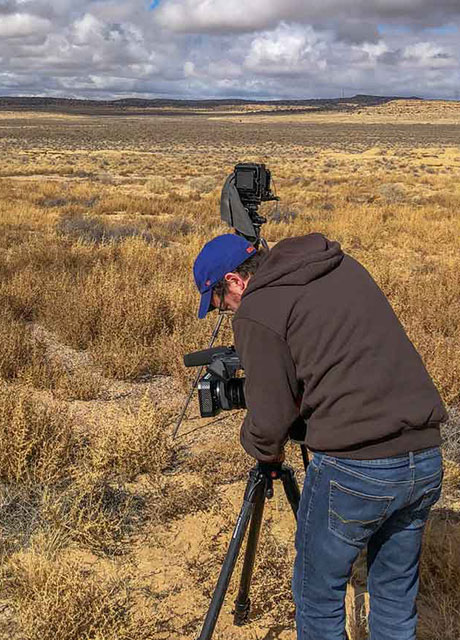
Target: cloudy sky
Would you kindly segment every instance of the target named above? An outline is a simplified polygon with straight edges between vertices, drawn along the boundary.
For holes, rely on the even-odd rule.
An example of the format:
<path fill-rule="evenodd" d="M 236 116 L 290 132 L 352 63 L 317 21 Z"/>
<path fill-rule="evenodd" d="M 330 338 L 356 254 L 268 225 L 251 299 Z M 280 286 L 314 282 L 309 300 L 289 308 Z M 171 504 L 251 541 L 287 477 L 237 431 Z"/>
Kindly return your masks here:
<path fill-rule="evenodd" d="M 460 0 L 73 0 L 0 0 L 0 96 L 37 95 L 106 99 L 132 96 L 194 98 L 228 97 L 278 99 L 349 96 L 360 93 L 448 98 L 460 99 Z"/>

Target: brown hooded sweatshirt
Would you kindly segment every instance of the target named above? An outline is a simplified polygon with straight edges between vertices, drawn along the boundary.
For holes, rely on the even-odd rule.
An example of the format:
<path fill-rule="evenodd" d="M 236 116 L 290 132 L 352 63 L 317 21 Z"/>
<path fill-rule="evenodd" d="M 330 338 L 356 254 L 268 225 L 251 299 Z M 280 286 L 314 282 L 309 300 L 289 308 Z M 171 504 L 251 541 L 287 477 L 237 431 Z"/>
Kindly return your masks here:
<path fill-rule="evenodd" d="M 447 419 L 443 403 L 420 358 L 386 298 L 364 267 L 341 250 L 340 245 L 317 233 L 305 236 L 285 239 L 277 244 L 251 278 L 233 322 L 235 345 L 246 373 L 245 394 L 248 411 L 241 430 L 241 442 L 246 451 L 258 460 L 269 461 L 280 454 L 289 434 L 307 425 L 305 442 L 310 449 L 341 457 L 368 459 L 394 456 L 440 445 L 439 423 Z"/>

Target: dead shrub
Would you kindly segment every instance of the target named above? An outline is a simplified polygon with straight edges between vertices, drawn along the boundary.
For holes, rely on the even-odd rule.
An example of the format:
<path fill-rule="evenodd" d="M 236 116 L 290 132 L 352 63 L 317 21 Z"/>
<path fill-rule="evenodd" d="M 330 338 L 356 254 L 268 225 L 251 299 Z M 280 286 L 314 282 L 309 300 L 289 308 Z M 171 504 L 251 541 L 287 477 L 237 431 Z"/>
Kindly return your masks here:
<path fill-rule="evenodd" d="M 2 547 L 7 554 L 29 544 L 32 538 L 41 532 L 54 537 L 58 548 L 64 547 L 73 541 L 99 555 L 117 555 L 126 552 L 130 535 L 138 530 L 150 515 L 156 520 L 158 511 L 172 515 L 177 497 L 178 514 L 184 513 L 184 509 L 204 501 L 204 492 L 195 492 L 184 502 L 184 496 L 172 495 L 168 488 L 158 493 L 163 471 L 171 468 L 177 455 L 172 448 L 168 429 L 171 413 L 151 407 L 145 400 L 139 412 L 122 415 L 115 426 L 97 425 L 85 435 L 81 434 L 78 439 L 73 435 L 67 416 L 30 400 L 22 393 L 18 394 L 8 389 L 0 399 L 0 437 L 6 442 L 0 453 L 0 475 L 4 482 L 1 488 L 0 512 L 2 516 L 2 530 L 8 536 Z M 129 488 L 128 482 L 141 474 L 148 474 L 152 486 L 142 490 Z"/>
<path fill-rule="evenodd" d="M 64 491 L 56 492 L 45 492 L 40 507 L 41 528 L 46 535 L 58 538 L 57 548 L 63 549 L 72 543 L 89 550 L 97 556 L 118 556 L 126 554 L 130 549 L 129 543 L 132 534 L 138 533 L 147 519 L 146 498 L 143 494 L 131 490 L 121 483 L 113 482 L 107 475 L 95 473 L 89 469 L 84 471 L 84 467 L 76 470 L 76 476 Z"/>
<path fill-rule="evenodd" d="M 295 550 L 292 541 L 287 542 L 279 538 L 271 529 L 270 522 L 266 522 L 261 531 L 260 542 L 258 548 L 258 555 L 251 598 L 253 605 L 252 615 L 255 618 L 269 612 L 276 622 L 294 625 L 294 605 L 292 596 L 291 583 L 292 568 L 295 555 Z"/>
<path fill-rule="evenodd" d="M 230 442 L 216 443 L 211 450 L 200 451 L 192 456 L 184 463 L 184 468 L 200 475 L 203 479 L 212 478 L 215 483 L 220 484 L 229 484 L 243 480 L 247 477 L 248 471 L 254 462 L 237 443 L 237 436 Z M 240 415 L 237 420 L 241 421 Z M 228 433 L 226 424 L 225 428 Z"/>
<path fill-rule="evenodd" d="M 98 244 L 116 243 L 121 242 L 129 238 L 138 237 L 142 238 L 145 242 L 152 242 L 154 237 L 150 234 L 145 232 L 134 226 L 126 225 L 115 225 L 93 216 L 83 215 L 73 213 L 62 216 L 56 227 L 57 232 L 63 235 L 67 235 L 83 242 Z"/>
<path fill-rule="evenodd" d="M 33 536 L 42 527 L 42 521 L 40 515 L 40 508 L 42 496 L 41 491 L 24 485 L 0 484 L 0 560 L 19 550 L 28 546 Z"/>
<path fill-rule="evenodd" d="M 37 203 L 46 208 L 61 208 L 67 205 L 69 201 L 65 198 L 55 197 L 57 198 L 44 198 L 41 200 Z"/>
<path fill-rule="evenodd" d="M 163 224 L 162 230 L 166 239 L 173 240 L 178 236 L 184 236 L 188 235 L 193 232 L 194 227 L 192 223 L 184 218 L 177 217 L 170 220 Z"/>
<path fill-rule="evenodd" d="M 420 571 L 419 614 L 419 635 L 421 640 L 457 640 L 460 636 L 460 620 L 458 616 L 460 605 L 460 591 L 458 587 L 460 580 L 460 561 L 458 551 L 460 547 L 460 521 L 457 513 L 450 514 L 443 509 L 434 509 L 426 527 Z"/>
<path fill-rule="evenodd" d="M 207 511 L 212 508 L 219 507 L 220 501 L 214 484 L 208 479 L 202 484 L 194 483 L 184 486 L 179 483 L 175 484 L 171 479 L 161 478 L 156 478 L 152 483 L 151 494 L 150 492 L 148 510 L 151 520 L 156 524 L 161 524 L 166 525 L 187 515 L 199 511 Z"/>
<path fill-rule="evenodd" d="M 0 439 L 2 443 L 0 450 L 0 479 L 6 482 L 28 484 L 33 483 L 60 484 L 66 480 L 69 468 L 74 461 L 77 444 L 66 409 L 56 406 L 47 406 L 37 401 L 32 400 L 27 391 L 0 386 Z"/>
<path fill-rule="evenodd" d="M 66 487 L 55 487 L 43 485 L 2 485 L 0 489 L 0 506 L 1 526 L 0 557 L 4 559 L 16 552 L 30 548 L 37 539 L 46 540 L 48 547 L 57 553 L 73 544 L 88 550 L 98 556 L 116 556 L 125 554 L 130 548 L 129 543 L 130 537 L 134 532 L 138 533 L 142 525 L 147 519 L 144 497 L 117 484 L 111 483 L 106 479 L 91 474 L 84 480 L 71 480 L 69 472 L 69 481 Z"/>
<path fill-rule="evenodd" d="M 190 188 L 198 192 L 203 193 L 209 193 L 213 191 L 217 187 L 221 185 L 220 181 L 216 177 L 206 176 L 197 176 L 189 180 L 189 184 Z"/>
<path fill-rule="evenodd" d="M 129 580 L 123 577 L 97 575 L 93 570 L 83 567 L 75 560 L 61 558 L 54 560 L 46 557 L 36 548 L 27 553 L 18 554 L 12 558 L 5 568 L 2 577 L 4 595 L 15 613 L 18 630 L 24 640 L 103 640 L 132 640 L 144 637 L 147 630 L 145 620 L 135 619 Z"/>
<path fill-rule="evenodd" d="M 460 464 L 460 407 L 451 407 L 448 412 L 448 422 L 445 423 L 442 428 L 443 440 L 443 452 L 446 458 L 452 461 Z"/>
<path fill-rule="evenodd" d="M 173 415 L 172 411 L 157 407 L 144 398 L 137 412 L 126 412 L 122 414 L 116 424 L 94 425 L 94 429 L 88 435 L 88 445 L 85 462 L 94 472 L 123 481 L 130 481 L 140 474 L 148 474 L 154 477 L 161 475 L 162 471 L 171 467 L 174 463 L 176 454 L 171 442 L 170 427 Z"/>
<path fill-rule="evenodd" d="M 147 181 L 146 186 L 151 192 L 161 194 L 165 193 L 170 191 L 172 185 L 168 179 L 162 176 L 153 176 Z"/>
<path fill-rule="evenodd" d="M 42 348 L 34 342 L 29 330 L 23 321 L 14 319 L 10 314 L 6 313 L 5 306 L 0 312 L 0 340 L 2 347 L 0 350 L 0 377 L 4 380 L 11 381 L 17 379 L 28 365 L 33 361 L 43 362 L 44 352 Z"/>
<path fill-rule="evenodd" d="M 407 196 L 407 192 L 405 186 L 400 183 L 388 183 L 380 186 L 378 190 L 379 194 L 386 202 L 391 204 L 404 202 Z"/>
<path fill-rule="evenodd" d="M 26 368 L 22 374 L 21 379 L 27 383 L 30 378 L 30 383 L 38 387 L 49 389 L 57 399 L 70 401 L 75 400 L 87 401 L 103 398 L 107 390 L 107 383 L 100 374 L 80 368 L 70 371 L 60 363 L 55 363 L 47 361 L 45 366 L 38 371 L 36 367 Z"/>
<path fill-rule="evenodd" d="M 289 224 L 295 220 L 300 213 L 294 208 L 287 205 L 279 205 L 278 203 L 267 213 L 267 218 L 269 222 L 277 224 L 281 223 L 285 223 Z"/>

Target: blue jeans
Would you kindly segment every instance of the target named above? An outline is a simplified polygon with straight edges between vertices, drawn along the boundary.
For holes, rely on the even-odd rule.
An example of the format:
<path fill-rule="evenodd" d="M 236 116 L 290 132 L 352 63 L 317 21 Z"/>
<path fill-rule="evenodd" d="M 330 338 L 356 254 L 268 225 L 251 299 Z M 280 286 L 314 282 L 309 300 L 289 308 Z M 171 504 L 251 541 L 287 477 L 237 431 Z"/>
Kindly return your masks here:
<path fill-rule="evenodd" d="M 418 590 L 418 571 L 423 530 L 431 507 L 439 498 L 442 484 L 442 459 L 440 451 L 438 447 L 398 457 L 369 460 L 357 460 L 338 458 L 316 453 L 309 464 L 299 507 L 293 585 L 298 640 L 346 640 L 345 623 L 345 594 L 352 567 L 361 549 L 367 546 L 368 586 L 370 601 L 369 626 L 370 640 L 415 640 L 417 616 L 415 603 Z"/>

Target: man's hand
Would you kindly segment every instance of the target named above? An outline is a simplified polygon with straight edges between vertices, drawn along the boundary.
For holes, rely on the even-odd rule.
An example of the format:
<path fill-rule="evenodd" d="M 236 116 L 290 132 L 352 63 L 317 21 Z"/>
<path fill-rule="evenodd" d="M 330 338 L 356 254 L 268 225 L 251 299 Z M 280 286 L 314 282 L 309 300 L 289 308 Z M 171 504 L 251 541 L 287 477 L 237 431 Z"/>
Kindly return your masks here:
<path fill-rule="evenodd" d="M 279 455 L 263 461 L 264 464 L 272 464 L 283 463 L 285 460 L 285 454 L 284 449 Z"/>
<path fill-rule="evenodd" d="M 271 479 L 279 478 L 282 472 L 282 464 L 285 460 L 285 456 L 284 451 L 278 456 L 274 457 L 269 461 L 259 461 L 258 466 L 261 472 Z M 267 497 L 272 497 L 272 493 Z"/>

